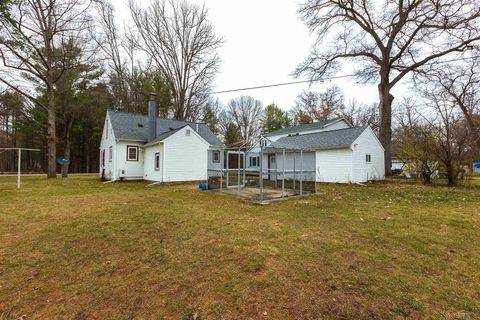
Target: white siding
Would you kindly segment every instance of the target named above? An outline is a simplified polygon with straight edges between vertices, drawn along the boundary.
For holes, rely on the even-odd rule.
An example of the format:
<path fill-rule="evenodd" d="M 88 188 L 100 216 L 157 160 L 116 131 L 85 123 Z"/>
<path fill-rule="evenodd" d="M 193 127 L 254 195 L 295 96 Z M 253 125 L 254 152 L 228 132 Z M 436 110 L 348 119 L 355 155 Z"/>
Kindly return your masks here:
<path fill-rule="evenodd" d="M 351 182 L 352 158 L 352 151 L 349 149 L 333 149 L 329 150 L 320 150 L 316 152 L 316 166 L 317 182 L 347 183 Z"/>
<path fill-rule="evenodd" d="M 146 180 L 158 182 L 162 182 L 163 166 L 163 144 L 157 144 L 144 148 L 144 179 Z M 160 154 L 160 165 L 159 170 L 155 170 L 155 156 L 156 152 Z"/>
<path fill-rule="evenodd" d="M 367 128 L 355 141 L 352 145 L 353 151 L 353 161 L 352 166 L 353 178 L 353 182 L 365 182 L 371 180 L 384 180 L 385 176 L 384 161 L 384 150 L 380 143 L 371 129 Z M 366 154 L 371 154 L 371 163 L 366 162 Z"/>
<path fill-rule="evenodd" d="M 343 121 L 336 122 L 325 127 L 320 131 L 328 131 L 342 129 L 349 128 L 351 127 L 345 120 L 341 120 Z M 313 133 L 318 131 L 311 130 L 307 132 L 304 133 Z"/>
<path fill-rule="evenodd" d="M 315 171 L 316 165 L 315 156 L 315 152 L 303 152 L 303 181 L 315 181 Z M 294 170 L 294 157 L 295 159 L 296 180 L 300 180 L 300 171 L 302 167 L 301 162 L 302 164 L 301 158 L 300 151 L 294 153 L 285 152 L 285 171 Z M 280 149 L 276 156 L 277 174 L 276 176 L 274 171 L 270 173 L 270 178 L 273 180 L 278 179 L 282 179 L 283 163 L 283 153 Z M 265 154 L 263 158 L 263 164 L 265 171 L 268 167 L 268 155 Z M 294 177 L 293 173 L 285 173 L 285 179 L 292 180 Z M 271 169 L 275 169 L 275 164 L 271 164 Z M 268 175 L 265 174 L 263 178 L 268 179 Z"/>
<path fill-rule="evenodd" d="M 207 180 L 207 175 L 208 151 L 209 146 L 194 130 L 188 127 L 185 127 L 164 141 L 164 150 L 165 154 L 164 169 L 164 182 L 190 181 Z M 187 137 L 186 133 L 186 129 L 190 129 L 191 134 Z"/>
<path fill-rule="evenodd" d="M 309 130 L 301 131 L 290 133 L 291 134 L 299 133 L 300 135 L 305 134 L 315 133 L 329 131 L 347 128 L 348 128 L 352 127 L 344 120 L 337 122 L 323 128 L 318 128 Z M 288 134 L 284 134 L 282 135 L 268 136 L 268 139 L 272 141 L 276 141 L 282 137 L 288 136 Z"/>
<path fill-rule="evenodd" d="M 225 158 L 222 150 L 218 150 L 219 153 L 220 151 L 220 161 L 218 162 L 213 162 L 213 151 L 215 150 L 208 150 L 208 165 L 209 175 L 212 176 L 220 176 L 220 172 L 218 170 L 222 169 L 222 164 Z"/>
<path fill-rule="evenodd" d="M 139 180 L 143 179 L 144 171 L 144 150 L 140 147 L 144 144 L 136 142 L 119 141 L 116 145 L 116 152 L 114 153 L 116 161 L 116 177 L 120 179 L 133 180 Z M 138 161 L 127 161 L 127 146 L 137 146 L 139 154 Z M 124 173 L 121 172 L 124 171 Z"/>
<path fill-rule="evenodd" d="M 104 171 L 104 176 L 106 180 L 111 180 L 115 179 L 115 148 L 116 144 L 114 134 L 112 128 L 110 124 L 110 120 L 107 113 L 105 121 L 101 139 L 100 148 L 100 158 L 99 177 L 101 177 Z M 102 168 L 102 151 L 105 151 L 105 164 Z M 109 149 L 110 145 L 112 148 L 112 162 L 109 161 Z"/>

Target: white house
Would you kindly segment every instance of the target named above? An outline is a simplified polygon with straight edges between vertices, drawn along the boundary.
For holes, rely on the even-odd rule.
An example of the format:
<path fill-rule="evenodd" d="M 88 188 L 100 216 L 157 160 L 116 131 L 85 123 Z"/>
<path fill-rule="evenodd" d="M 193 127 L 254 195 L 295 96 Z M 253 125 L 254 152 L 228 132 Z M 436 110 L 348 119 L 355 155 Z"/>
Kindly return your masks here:
<path fill-rule="evenodd" d="M 161 182 L 199 181 L 207 179 L 207 169 L 219 167 L 222 143 L 210 130 L 206 124 L 158 118 L 155 102 L 149 101 L 149 116 L 145 115 L 113 111 L 107 111 L 100 147 L 100 176 L 107 180 L 145 180 Z"/>
<path fill-rule="evenodd" d="M 270 170 L 268 174 L 264 174 L 264 178 L 271 179 L 281 179 L 281 173 L 285 164 L 285 171 L 302 170 L 306 181 L 349 183 L 365 182 L 372 180 L 381 180 L 385 179 L 384 158 L 384 150 L 380 142 L 370 127 L 352 127 L 350 123 L 343 119 L 334 119 L 325 121 L 281 129 L 266 135 L 265 139 L 269 141 L 267 147 L 262 150 L 262 171 Z M 258 158 L 247 162 L 252 171 L 254 165 L 260 167 L 260 156 L 258 152 L 260 148 L 257 146 L 250 158 Z M 293 173 L 285 173 L 285 179 L 293 179 Z M 283 156 L 283 149 L 286 150 L 284 163 Z"/>

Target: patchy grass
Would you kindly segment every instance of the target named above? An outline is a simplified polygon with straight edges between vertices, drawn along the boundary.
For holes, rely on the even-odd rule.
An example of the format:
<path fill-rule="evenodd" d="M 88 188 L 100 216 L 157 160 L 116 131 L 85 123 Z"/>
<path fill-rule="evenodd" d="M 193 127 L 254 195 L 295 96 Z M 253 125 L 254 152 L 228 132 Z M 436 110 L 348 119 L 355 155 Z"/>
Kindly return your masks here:
<path fill-rule="evenodd" d="M 15 319 L 23 315 L 30 319 L 146 319 L 259 319 L 479 319 L 480 313 L 480 189 L 433 187 L 392 183 L 375 184 L 367 187 L 350 185 L 320 185 L 318 195 L 274 203 L 267 206 L 249 204 L 218 193 L 197 191 L 194 185 L 159 186 L 145 189 L 143 183 L 103 184 L 91 177 L 70 178 L 64 183 L 39 178 L 25 178 L 23 190 L 15 190 L 15 178 L 0 178 L 0 319 Z"/>

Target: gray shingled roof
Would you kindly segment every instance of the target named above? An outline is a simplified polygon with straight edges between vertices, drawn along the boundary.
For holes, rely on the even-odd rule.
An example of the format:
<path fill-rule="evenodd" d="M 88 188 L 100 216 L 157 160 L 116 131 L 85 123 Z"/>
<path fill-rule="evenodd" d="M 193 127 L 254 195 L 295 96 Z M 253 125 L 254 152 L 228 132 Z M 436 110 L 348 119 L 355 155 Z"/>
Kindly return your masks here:
<path fill-rule="evenodd" d="M 144 115 L 124 112 L 112 111 L 109 110 L 108 113 L 115 136 L 118 139 L 132 140 L 146 142 L 148 141 L 148 116 Z M 157 138 L 163 136 L 162 140 L 166 138 L 164 135 L 174 130 L 179 129 L 189 124 L 195 130 L 197 123 L 169 119 L 157 118 Z M 211 131 L 205 123 L 198 123 L 198 134 L 213 146 L 223 146 L 223 143 Z"/>
<path fill-rule="evenodd" d="M 288 128 L 282 128 L 275 131 L 269 133 L 265 135 L 266 137 L 280 135 L 284 135 L 292 133 L 300 132 L 309 130 L 318 129 L 325 127 L 327 125 L 342 119 L 343 118 L 334 118 L 336 119 L 331 119 L 320 121 L 315 122 L 307 124 L 300 125 L 287 127 Z"/>
<path fill-rule="evenodd" d="M 187 125 L 185 125 L 176 129 L 170 130 L 162 133 L 158 135 L 157 135 L 156 139 L 155 139 L 149 143 L 153 143 L 162 141 L 167 138 L 179 131 Z"/>
<path fill-rule="evenodd" d="M 349 128 L 306 134 L 295 135 L 283 137 L 272 143 L 272 147 L 266 148 L 266 152 L 272 151 L 275 148 L 289 148 L 298 150 L 301 149 L 308 149 L 312 150 L 344 147 L 350 146 L 366 129 L 366 127 L 352 127 L 354 128 Z"/>

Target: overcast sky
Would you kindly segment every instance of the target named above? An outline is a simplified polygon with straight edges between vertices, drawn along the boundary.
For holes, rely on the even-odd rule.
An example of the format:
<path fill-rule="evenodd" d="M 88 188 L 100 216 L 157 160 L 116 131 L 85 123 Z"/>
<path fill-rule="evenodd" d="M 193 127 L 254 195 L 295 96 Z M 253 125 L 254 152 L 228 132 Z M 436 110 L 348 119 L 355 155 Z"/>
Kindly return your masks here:
<path fill-rule="evenodd" d="M 216 29 L 217 34 L 224 37 L 225 42 L 219 53 L 222 60 L 220 72 L 215 80 L 215 91 L 219 91 L 240 88 L 280 83 L 298 80 L 291 75 L 296 66 L 307 57 L 314 40 L 298 16 L 297 11 L 301 2 L 296 0 L 247 0 L 237 1 L 215 0 L 189 0 L 196 3 L 203 4 L 209 9 L 209 16 Z M 273 102 L 285 110 L 290 109 L 294 104 L 296 96 L 304 89 L 308 89 L 308 83 L 217 95 L 224 104 L 231 98 L 241 95 L 250 95 L 260 100 L 266 105 Z M 330 85 L 335 84 L 341 87 L 347 100 L 352 99 L 368 104 L 379 101 L 375 85 L 358 85 L 354 79 L 342 79 L 315 85 L 310 88 L 319 92 Z M 119 25 L 123 25 L 122 20 L 129 20 L 129 14 L 125 0 L 115 1 Z M 346 69 L 337 74 L 347 74 L 350 70 Z M 142 0 L 141 3 L 147 4 L 149 0 Z"/>

